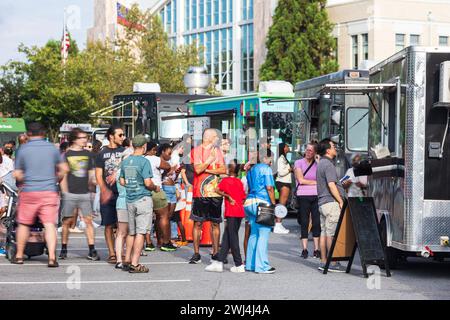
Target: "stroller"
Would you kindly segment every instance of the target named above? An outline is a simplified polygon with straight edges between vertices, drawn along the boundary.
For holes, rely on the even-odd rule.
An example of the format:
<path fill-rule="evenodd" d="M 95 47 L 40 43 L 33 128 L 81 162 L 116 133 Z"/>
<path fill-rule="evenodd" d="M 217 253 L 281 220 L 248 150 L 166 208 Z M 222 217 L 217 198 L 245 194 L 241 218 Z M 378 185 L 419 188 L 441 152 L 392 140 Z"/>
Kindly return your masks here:
<path fill-rule="evenodd" d="M 0 242 L 4 242 L 6 253 L 6 257 L 9 261 L 16 256 L 16 230 L 17 226 L 16 219 L 16 209 L 18 197 L 18 193 L 7 183 L 3 182 L 0 187 L 0 188 L 8 197 L 6 213 L 0 218 Z M 25 249 L 24 254 L 29 258 L 41 255 L 46 251 L 46 246 L 43 228 L 43 225 L 39 222 L 37 222 L 30 227 L 30 236 Z"/>

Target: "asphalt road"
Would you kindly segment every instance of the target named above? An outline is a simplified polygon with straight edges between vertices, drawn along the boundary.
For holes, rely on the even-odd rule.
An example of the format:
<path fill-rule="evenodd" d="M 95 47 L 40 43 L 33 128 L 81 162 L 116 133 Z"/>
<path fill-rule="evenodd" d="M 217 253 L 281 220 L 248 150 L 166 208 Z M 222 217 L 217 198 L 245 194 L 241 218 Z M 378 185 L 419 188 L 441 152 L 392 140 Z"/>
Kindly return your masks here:
<path fill-rule="evenodd" d="M 277 270 L 275 274 L 262 275 L 248 272 L 243 274 L 234 274 L 229 271 L 230 263 L 222 274 L 205 272 L 204 269 L 209 261 L 209 248 L 201 248 L 202 264 L 192 265 L 186 263 L 192 254 L 192 244 L 173 253 L 157 251 L 148 253 L 142 260 L 150 269 L 149 274 L 131 274 L 118 270 L 104 261 L 94 262 L 86 260 L 87 248 L 86 241 L 83 234 L 73 234 L 70 239 L 68 260 L 60 261 L 60 267 L 55 269 L 47 268 L 45 255 L 36 257 L 20 266 L 11 264 L 5 259 L 0 260 L 0 300 L 17 299 L 124 299 L 137 300 L 141 299 L 176 300 L 190 299 L 223 300 L 255 299 L 259 300 L 324 299 L 365 299 L 369 300 L 388 299 L 450 299 L 450 261 L 440 263 L 420 258 L 410 258 L 407 264 L 398 270 L 393 270 L 391 278 L 386 278 L 382 271 L 380 277 L 363 278 L 358 256 L 350 274 L 330 274 L 324 275 L 317 270 L 319 260 L 312 258 L 306 259 L 300 258 L 299 235 L 300 229 L 294 219 L 287 219 L 284 224 L 292 231 L 287 235 L 271 235 L 269 248 L 270 262 Z M 101 229 L 97 229 L 97 247 L 103 261 L 107 254 Z"/>

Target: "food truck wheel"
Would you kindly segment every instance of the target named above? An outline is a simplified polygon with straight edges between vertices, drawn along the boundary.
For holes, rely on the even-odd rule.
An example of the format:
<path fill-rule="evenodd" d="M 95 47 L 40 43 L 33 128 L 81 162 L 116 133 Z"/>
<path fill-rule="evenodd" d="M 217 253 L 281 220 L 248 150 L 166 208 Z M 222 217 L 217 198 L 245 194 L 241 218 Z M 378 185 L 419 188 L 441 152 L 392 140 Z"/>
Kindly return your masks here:
<path fill-rule="evenodd" d="M 398 252 L 395 248 L 389 247 L 387 247 L 387 230 L 386 219 L 382 219 L 381 224 L 381 238 L 383 246 L 385 250 L 386 256 L 390 269 L 396 269 L 398 266 L 398 264 L 400 256 Z M 383 266 L 379 266 L 383 269 L 385 267 Z"/>

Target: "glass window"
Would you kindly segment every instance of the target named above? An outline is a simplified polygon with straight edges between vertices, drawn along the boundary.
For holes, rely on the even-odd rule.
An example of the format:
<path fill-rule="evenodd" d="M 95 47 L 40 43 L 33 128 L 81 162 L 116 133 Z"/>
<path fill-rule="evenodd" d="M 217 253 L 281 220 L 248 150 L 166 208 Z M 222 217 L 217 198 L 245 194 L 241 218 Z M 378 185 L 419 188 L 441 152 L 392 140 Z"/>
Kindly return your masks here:
<path fill-rule="evenodd" d="M 247 20 L 247 0 L 241 0 L 241 10 L 242 20 Z"/>
<path fill-rule="evenodd" d="M 221 23 L 223 24 L 227 23 L 227 0 L 221 0 Z"/>
<path fill-rule="evenodd" d="M 228 18 L 228 22 L 233 22 L 233 0 L 229 0 L 228 3 L 228 13 L 229 11 Z"/>
<path fill-rule="evenodd" d="M 248 19 L 253 19 L 253 0 L 248 0 Z"/>
<path fill-rule="evenodd" d="M 398 51 L 402 50 L 405 46 L 405 34 L 397 34 L 396 33 L 395 38 L 396 51 Z"/>
<path fill-rule="evenodd" d="M 176 0 L 175 0 L 173 10 L 174 11 L 173 14 L 173 32 L 176 32 L 177 28 L 177 5 L 178 1 Z"/>
<path fill-rule="evenodd" d="M 218 25 L 219 23 L 219 0 L 214 0 L 214 25 Z"/>
<path fill-rule="evenodd" d="M 176 139 L 182 137 L 183 134 L 187 132 L 187 119 L 174 119 L 161 121 L 162 117 L 181 115 L 177 112 L 159 112 L 159 137 L 169 139 Z"/>
<path fill-rule="evenodd" d="M 166 29 L 165 29 L 167 33 L 171 33 L 172 32 L 171 28 L 172 16 L 172 4 L 170 3 L 166 6 L 167 12 Z"/>
<path fill-rule="evenodd" d="M 277 136 L 285 143 L 292 143 L 292 134 L 294 118 L 292 112 L 264 112 L 262 115 L 262 129 L 267 131 L 267 136 Z"/>
<path fill-rule="evenodd" d="M 165 17 L 165 11 L 163 8 L 160 13 L 161 21 L 163 27 L 165 30 L 165 19 L 164 21 Z"/>
<path fill-rule="evenodd" d="M 419 45 L 420 45 L 420 35 L 416 35 L 412 34 L 410 36 L 410 45 L 414 46 Z"/>
<path fill-rule="evenodd" d="M 368 34 L 362 34 L 362 39 L 363 53 L 362 51 L 363 56 L 363 60 L 368 60 L 369 58 L 369 47 Z"/>
<path fill-rule="evenodd" d="M 212 0 L 206 0 L 206 6 L 207 26 L 211 26 L 212 22 Z"/>
<path fill-rule="evenodd" d="M 346 127 L 347 129 L 346 135 L 347 147 L 350 151 L 359 152 L 368 150 L 368 141 L 369 119 L 369 110 L 366 108 L 348 108 L 346 117 L 347 123 Z"/>
<path fill-rule="evenodd" d="M 197 29 L 197 2 L 196 0 L 192 0 L 192 7 L 191 24 L 191 28 L 193 29 Z"/>
<path fill-rule="evenodd" d="M 357 69 L 358 67 L 359 58 L 358 53 L 358 37 L 357 35 L 353 35 L 352 38 L 352 62 L 353 68 Z"/>
<path fill-rule="evenodd" d="M 205 0 L 199 0 L 199 21 L 200 23 L 199 28 L 203 28 L 205 26 L 204 22 L 205 14 L 205 3 L 204 5 Z"/>
<path fill-rule="evenodd" d="M 185 0 L 185 31 L 189 31 L 190 30 L 190 26 L 189 26 L 191 18 L 190 13 L 190 0 Z"/>
<path fill-rule="evenodd" d="M 448 37 L 446 36 L 439 36 L 439 46 L 448 46 Z"/>

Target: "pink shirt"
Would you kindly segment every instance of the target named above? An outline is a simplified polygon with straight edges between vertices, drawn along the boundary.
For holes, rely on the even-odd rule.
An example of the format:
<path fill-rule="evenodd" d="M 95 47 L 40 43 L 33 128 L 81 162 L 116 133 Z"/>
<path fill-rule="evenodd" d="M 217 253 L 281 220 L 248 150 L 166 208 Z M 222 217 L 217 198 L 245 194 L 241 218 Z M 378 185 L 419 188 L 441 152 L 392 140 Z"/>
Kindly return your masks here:
<path fill-rule="evenodd" d="M 298 181 L 295 182 L 298 187 L 296 195 L 299 196 L 317 196 L 317 186 L 315 185 L 302 185 L 298 186 L 298 184 Z M 301 169 L 304 175 L 304 172 L 308 169 L 309 165 L 305 159 L 300 159 L 295 162 L 294 167 L 296 170 Z M 317 163 L 317 161 L 310 169 L 304 177 L 307 180 L 316 181 Z"/>

